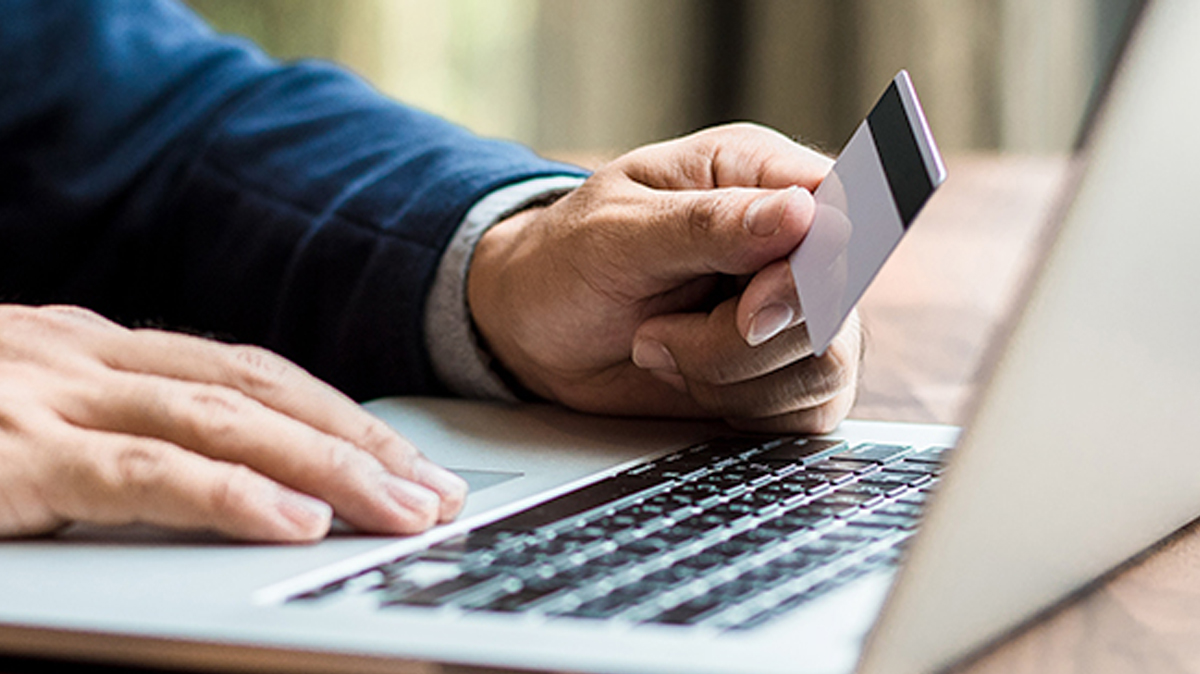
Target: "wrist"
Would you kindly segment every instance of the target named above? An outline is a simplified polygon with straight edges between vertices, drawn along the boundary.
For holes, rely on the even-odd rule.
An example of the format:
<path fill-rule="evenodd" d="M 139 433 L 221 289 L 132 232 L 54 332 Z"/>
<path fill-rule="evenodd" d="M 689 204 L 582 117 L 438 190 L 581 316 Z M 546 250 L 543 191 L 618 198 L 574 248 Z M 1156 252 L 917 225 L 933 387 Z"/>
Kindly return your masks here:
<path fill-rule="evenodd" d="M 526 241 L 534 224 L 546 208 L 536 207 L 523 210 L 508 217 L 488 229 L 477 242 L 467 273 L 467 307 L 481 347 L 492 357 L 492 371 L 521 398 L 537 397 L 552 400 L 556 399 L 552 390 L 537 373 L 540 368 L 528 347 L 534 337 L 522 319 L 532 307 L 522 305 L 522 278 L 530 266 L 522 260 L 528 257 Z"/>

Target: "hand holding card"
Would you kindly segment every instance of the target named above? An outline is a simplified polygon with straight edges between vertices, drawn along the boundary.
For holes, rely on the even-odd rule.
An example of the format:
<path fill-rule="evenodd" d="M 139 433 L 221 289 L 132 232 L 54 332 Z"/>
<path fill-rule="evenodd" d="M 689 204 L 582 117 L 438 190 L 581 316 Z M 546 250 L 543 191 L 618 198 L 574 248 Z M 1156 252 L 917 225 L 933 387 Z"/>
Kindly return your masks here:
<path fill-rule="evenodd" d="M 840 153 L 833 168 L 814 194 L 817 211 L 809 234 L 788 259 L 815 354 L 822 354 L 934 190 L 944 181 L 947 173 L 906 70 L 900 72 Z"/>

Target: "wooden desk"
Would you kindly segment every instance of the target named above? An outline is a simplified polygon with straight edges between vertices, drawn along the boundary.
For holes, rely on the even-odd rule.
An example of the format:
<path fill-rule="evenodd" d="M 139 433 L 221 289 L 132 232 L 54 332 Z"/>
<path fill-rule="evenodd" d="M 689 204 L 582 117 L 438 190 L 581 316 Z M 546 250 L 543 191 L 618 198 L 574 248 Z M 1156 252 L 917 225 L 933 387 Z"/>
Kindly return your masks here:
<path fill-rule="evenodd" d="M 1011 307 L 1018 280 L 1030 271 L 1032 245 L 1052 209 L 1066 162 L 1057 158 L 965 156 L 949 158 L 949 178 L 862 301 L 861 310 L 870 338 L 860 398 L 851 416 L 861 418 L 962 423 L 966 398 L 978 385 L 974 369 L 1001 316 Z M 1200 526 L 1194 524 L 1120 573 L 995 647 L 963 670 L 975 674 L 1036 672 L 1095 673 L 1200 672 Z"/>

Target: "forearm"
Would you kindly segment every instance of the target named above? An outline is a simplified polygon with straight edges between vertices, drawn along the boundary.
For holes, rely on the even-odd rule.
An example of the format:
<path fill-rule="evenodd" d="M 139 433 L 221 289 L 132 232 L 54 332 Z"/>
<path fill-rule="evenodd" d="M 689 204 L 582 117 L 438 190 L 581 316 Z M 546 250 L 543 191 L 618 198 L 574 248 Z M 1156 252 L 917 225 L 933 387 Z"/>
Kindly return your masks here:
<path fill-rule="evenodd" d="M 447 244 L 472 204 L 500 186 L 547 174 L 579 174 L 574 169 L 544 161 L 518 146 L 479 139 L 440 120 L 389 101 L 352 76 L 323 64 L 278 65 L 243 43 L 214 36 L 183 9 L 165 3 L 105 1 L 47 7 L 32 2 L 11 13 L 20 20 L 4 33 L 3 106 L 0 110 L 0 152 L 11 191 L 0 228 L 0 295 L 29 302 L 69 302 L 87 305 L 128 322 L 151 320 L 225 335 L 274 348 L 357 397 L 438 390 L 424 339 L 424 302 Z"/>

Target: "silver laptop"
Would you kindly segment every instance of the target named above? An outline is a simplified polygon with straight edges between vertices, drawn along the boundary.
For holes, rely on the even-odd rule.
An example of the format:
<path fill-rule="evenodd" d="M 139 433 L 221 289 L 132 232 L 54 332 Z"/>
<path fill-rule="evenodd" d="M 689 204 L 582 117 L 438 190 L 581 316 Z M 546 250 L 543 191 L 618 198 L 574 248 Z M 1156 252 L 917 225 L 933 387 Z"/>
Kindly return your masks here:
<path fill-rule="evenodd" d="M 1200 515 L 1200 351 L 1194 345 L 1200 330 L 1200 222 L 1192 197 L 1200 179 L 1200 77 L 1200 3 L 1173 0 L 1146 9 L 1080 159 L 1081 171 L 1019 314 L 989 360 L 990 376 L 963 435 L 948 427 L 848 421 L 830 438 L 738 437 L 716 426 L 597 419 L 545 407 L 508 407 L 448 400 L 385 400 L 369 406 L 437 460 L 466 474 L 476 488 L 460 521 L 416 538 L 386 539 L 339 535 L 311 547 L 245 546 L 210 538 L 132 529 L 76 529 L 58 539 L 0 543 L 0 652 L 11 655 L 220 670 L 337 671 L 541 670 L 593 672 L 925 672 L 951 667 Z"/>

